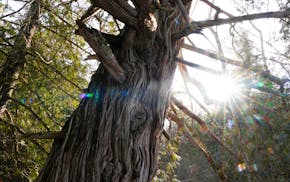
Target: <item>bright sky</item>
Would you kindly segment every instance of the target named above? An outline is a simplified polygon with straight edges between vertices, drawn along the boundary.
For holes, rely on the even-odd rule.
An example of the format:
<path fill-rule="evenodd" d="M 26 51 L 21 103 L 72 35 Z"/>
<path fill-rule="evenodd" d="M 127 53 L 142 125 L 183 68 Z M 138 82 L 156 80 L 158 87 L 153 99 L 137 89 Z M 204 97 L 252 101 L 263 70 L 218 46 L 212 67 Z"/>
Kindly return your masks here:
<path fill-rule="evenodd" d="M 276 50 L 283 52 L 286 46 L 282 41 L 278 39 L 279 33 L 281 26 L 279 23 L 279 19 L 263 19 L 252 21 L 252 22 L 257 28 L 256 30 L 250 22 L 245 22 L 236 24 L 237 31 L 245 31 L 250 39 L 258 50 L 251 50 L 257 54 L 261 54 L 261 48 L 260 35 L 257 29 L 261 30 L 263 38 L 263 44 L 266 57 L 277 57 Z M 228 66 L 229 76 L 219 77 L 194 69 L 189 69 L 190 75 L 198 80 L 202 83 L 207 91 L 210 98 L 217 100 L 221 102 L 226 102 L 234 96 L 239 96 L 240 86 L 235 79 L 230 75 L 233 68 L 237 67 Z M 240 60 L 236 53 L 233 51 L 232 44 L 232 37 L 229 31 L 231 26 L 227 25 L 222 25 L 224 26 L 213 27 L 215 31 L 217 31 L 222 47 L 223 51 L 225 57 L 231 58 L 236 60 Z M 189 37 L 196 46 L 212 52 L 218 52 L 216 42 L 214 36 L 208 29 L 204 29 L 203 32 L 204 36 L 198 34 L 192 35 Z M 200 54 L 191 52 L 187 50 L 183 50 L 183 56 L 185 60 L 217 70 L 222 71 L 222 67 L 220 62 L 209 58 Z M 198 2 L 197 4 L 193 3 L 191 14 L 191 18 L 195 21 L 197 21 L 209 19 L 209 8 L 204 2 Z M 236 7 L 238 3 L 241 4 L 241 1 L 225 0 L 220 1 L 216 1 L 213 3 L 221 8 L 234 16 L 243 15 L 246 13 L 239 12 Z M 265 2 L 260 9 L 255 8 L 249 9 L 248 13 L 256 13 L 270 11 L 278 11 L 279 7 L 276 1 L 263 1 Z M 185 92 L 183 81 L 181 79 L 181 75 L 177 69 L 175 80 L 173 84 L 173 93 Z M 276 64 L 271 64 L 268 60 L 269 67 L 273 74 L 282 77 L 287 75 Z M 190 94 L 194 95 L 203 104 L 203 100 L 199 91 L 193 85 L 189 85 Z M 183 94 L 178 94 L 179 98 L 187 105 L 191 105 L 188 96 L 185 97 Z M 193 109 L 199 110 L 200 108 L 194 105 Z M 212 15 L 216 12 L 212 9 Z M 224 16 L 219 16 L 222 18 L 228 18 Z M 272 46 L 266 43 L 271 42 Z"/>

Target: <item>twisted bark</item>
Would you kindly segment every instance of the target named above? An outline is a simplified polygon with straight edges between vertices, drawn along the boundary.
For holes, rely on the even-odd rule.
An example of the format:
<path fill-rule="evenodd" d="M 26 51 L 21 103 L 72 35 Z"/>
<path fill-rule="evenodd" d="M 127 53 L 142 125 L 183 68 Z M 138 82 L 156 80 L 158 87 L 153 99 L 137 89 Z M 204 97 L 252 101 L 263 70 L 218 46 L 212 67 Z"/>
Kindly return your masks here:
<path fill-rule="evenodd" d="M 175 58 L 182 44 L 181 40 L 172 40 L 172 34 L 180 30 L 176 20 L 183 22 L 181 13 L 177 7 L 173 12 L 158 11 L 145 14 L 138 12 L 138 19 L 137 26 L 126 25 L 123 33 L 119 35 L 118 42 L 107 46 L 109 42 L 100 32 L 92 39 L 92 30 L 88 29 L 82 22 L 78 22 L 79 28 L 77 32 L 86 40 L 93 49 L 101 63 L 101 65 L 92 77 L 85 97 L 65 125 L 62 132 L 66 134 L 64 139 L 55 139 L 48 161 L 38 177 L 37 182 L 50 182 L 54 181 L 69 182 L 129 181 L 147 182 L 152 180 L 157 169 L 157 158 L 159 147 L 159 141 L 162 130 L 169 98 L 170 88 L 176 66 Z M 165 6 L 177 6 L 166 1 Z M 184 4 L 188 11 L 190 2 Z M 102 3 L 104 9 L 107 3 Z M 101 44 L 94 45 L 101 40 Z M 84 14 L 87 18 L 90 13 Z M 95 4 L 101 3 L 96 0 Z"/>

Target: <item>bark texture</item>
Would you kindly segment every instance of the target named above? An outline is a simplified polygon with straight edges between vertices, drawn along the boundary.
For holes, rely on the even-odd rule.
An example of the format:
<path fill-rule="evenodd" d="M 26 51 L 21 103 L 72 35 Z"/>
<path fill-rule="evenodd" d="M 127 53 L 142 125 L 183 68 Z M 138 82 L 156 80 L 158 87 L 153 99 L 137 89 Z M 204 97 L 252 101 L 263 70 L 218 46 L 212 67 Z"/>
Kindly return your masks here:
<path fill-rule="evenodd" d="M 138 18 L 126 13 L 116 16 L 125 22 L 129 19 L 139 20 L 128 24 L 114 42 L 112 37 L 104 42 L 100 38 L 101 34 L 98 34 L 97 30 L 90 29 L 80 22 L 78 22 L 79 27 L 78 34 L 83 36 L 96 53 L 102 63 L 91 79 L 87 92 L 87 97 L 83 99 L 63 128 L 66 138 L 55 140 L 48 160 L 36 182 L 50 182 L 54 181 L 63 182 L 103 182 L 118 181 L 129 182 L 134 181 L 147 182 L 152 180 L 157 169 L 157 158 L 159 147 L 159 141 L 162 130 L 169 98 L 170 88 L 176 66 L 175 58 L 179 51 L 181 40 L 173 40 L 171 36 L 181 30 L 180 24 L 186 20 L 175 1 L 160 1 L 162 6 L 169 10 L 156 9 L 157 6 L 149 1 L 134 1 Z M 113 11 L 119 5 L 119 11 L 128 6 L 117 4 L 127 1 L 94 1 L 94 6 L 100 5 L 105 10 Z M 191 1 L 183 1 L 184 6 L 188 12 Z M 106 48 L 99 48 L 112 43 Z M 118 75 L 123 78 L 118 79 Z"/>
<path fill-rule="evenodd" d="M 31 4 L 30 8 L 27 13 L 26 17 L 22 24 L 18 34 L 17 35 L 13 46 L 11 50 L 8 54 L 7 58 L 0 73 L 0 118 L 3 116 L 5 108 L 14 90 L 21 71 L 25 63 L 25 58 L 27 50 L 31 45 L 32 38 L 37 27 L 37 21 L 38 23 L 40 13 L 42 0 L 34 0 Z"/>

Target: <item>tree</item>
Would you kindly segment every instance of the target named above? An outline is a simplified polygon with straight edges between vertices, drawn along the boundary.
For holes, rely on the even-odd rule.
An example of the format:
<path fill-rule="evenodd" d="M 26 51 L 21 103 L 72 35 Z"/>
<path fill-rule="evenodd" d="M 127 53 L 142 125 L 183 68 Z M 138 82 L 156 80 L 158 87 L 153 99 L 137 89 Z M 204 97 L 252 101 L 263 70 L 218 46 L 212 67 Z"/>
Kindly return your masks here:
<path fill-rule="evenodd" d="M 83 100 L 67 122 L 63 129 L 66 138 L 55 140 L 47 162 L 36 181 L 151 181 L 157 169 L 156 161 L 159 147 L 159 141 L 169 99 L 169 92 L 176 65 L 176 60 L 182 41 L 181 36 L 200 31 L 200 28 L 234 22 L 265 17 L 275 17 L 288 16 L 289 12 L 280 12 L 232 18 L 227 20 L 220 19 L 196 23 L 190 23 L 187 15 L 192 1 L 162 1 L 158 2 L 142 1 L 133 1 L 134 8 L 125 1 L 91 1 L 91 6 L 77 23 L 79 27 L 76 33 L 82 36 L 94 51 L 96 55 L 90 56 L 97 58 L 102 64 L 93 76 Z M 88 28 L 85 22 L 100 7 L 117 19 L 126 24 L 117 36 L 109 35 L 92 28 Z"/>
<path fill-rule="evenodd" d="M 53 180 L 66 181 L 151 181 L 157 168 L 156 164 L 159 145 L 159 139 L 164 121 L 170 88 L 176 63 L 174 58 L 178 53 L 181 42 L 179 35 L 181 28 L 178 23 L 184 22 L 184 16 L 179 16 L 180 11 L 174 2 L 163 2 L 162 6 L 170 10 L 157 10 L 159 4 L 143 1 L 134 1 L 135 9 L 124 1 L 109 2 L 93 1 L 91 7 L 78 23 L 79 27 L 77 33 L 83 36 L 95 52 L 102 64 L 93 76 L 87 91 L 87 94 L 66 124 L 63 131 L 67 136 L 62 140 L 55 140 L 47 163 L 36 181 L 49 181 Z M 119 36 L 105 35 L 95 29 L 89 29 L 83 22 L 87 16 L 90 16 L 97 7 L 102 8 L 126 24 L 124 29 Z M 181 7 L 185 13 L 190 8 L 190 1 L 186 1 Z"/>
<path fill-rule="evenodd" d="M 191 1 L 187 0 L 167 1 L 142 1 L 136 0 L 128 2 L 119 0 L 106 2 L 96 0 L 91 2 L 91 7 L 76 21 L 79 28 L 76 33 L 82 36 L 95 53 L 86 59 L 94 58 L 100 61 L 101 65 L 92 77 L 89 86 L 81 96 L 83 98 L 79 106 L 67 121 L 60 135 L 56 137 L 47 162 L 36 181 L 151 181 L 155 174 L 160 137 L 169 100 L 170 88 L 177 62 L 190 65 L 208 71 L 217 72 L 188 62 L 177 57 L 181 46 L 205 52 L 195 47 L 184 45 L 182 37 L 194 33 L 200 33 L 202 28 L 260 18 L 267 18 L 272 17 L 277 18 L 289 16 L 289 10 L 256 14 L 234 17 L 207 1 L 203 1 L 217 10 L 215 18 L 211 20 L 196 22 L 190 22 L 188 15 Z M 99 28 L 88 28 L 96 14 L 104 10 L 108 15 L 108 20 L 119 28 L 118 35 L 102 32 L 100 24 L 91 24 L 90 27 L 99 26 Z M 192 138 L 188 130 L 183 130 L 183 134 L 202 151 L 208 161 L 212 165 L 214 170 L 222 179 L 228 180 L 220 167 L 216 165 L 210 153 L 203 149 L 202 143 Z M 211 138 L 223 145 L 221 141 L 209 130 L 204 121 L 175 102 L 176 106 L 198 122 L 203 129 L 207 130 Z M 168 116 L 177 122 L 181 128 L 185 125 L 172 113 Z M 231 18 L 223 19 L 218 18 L 219 13 L 225 14 Z M 120 20 L 124 25 L 119 26 Z"/>
<path fill-rule="evenodd" d="M 25 63 L 25 57 L 27 53 L 27 49 L 32 46 L 31 45 L 32 38 L 36 29 L 40 14 L 42 1 L 41 0 L 37 0 L 32 3 L 24 21 L 18 33 L 12 49 L 8 54 L 7 59 L 1 71 L 0 76 L 1 85 L 0 86 L 0 117 L 3 117 L 4 112 L 6 105 L 14 90 L 20 73 L 22 70 Z"/>

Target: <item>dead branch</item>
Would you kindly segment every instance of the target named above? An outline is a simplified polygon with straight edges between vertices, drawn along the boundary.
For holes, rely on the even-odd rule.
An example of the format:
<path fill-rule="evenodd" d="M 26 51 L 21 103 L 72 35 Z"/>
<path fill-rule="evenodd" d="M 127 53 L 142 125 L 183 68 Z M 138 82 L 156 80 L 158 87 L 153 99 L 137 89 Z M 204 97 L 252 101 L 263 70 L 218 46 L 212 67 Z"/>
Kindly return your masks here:
<path fill-rule="evenodd" d="M 192 144 L 195 148 L 196 146 L 203 154 L 207 160 L 209 164 L 220 178 L 223 181 L 229 182 L 230 181 L 223 171 L 216 163 L 214 159 L 211 154 L 207 151 L 204 145 L 200 140 L 193 137 L 190 133 L 183 120 L 174 114 L 172 113 L 168 113 L 168 115 L 169 119 L 175 122 L 178 126 L 180 130 L 187 139 L 191 145 Z"/>
<path fill-rule="evenodd" d="M 65 136 L 65 134 L 59 131 L 55 131 L 57 132 L 44 132 L 30 133 L 26 133 L 24 134 L 19 138 L 24 139 L 63 139 Z"/>
<path fill-rule="evenodd" d="M 186 67 L 184 64 L 178 64 L 179 69 L 183 78 L 185 82 L 190 82 L 196 86 L 196 87 L 199 91 L 202 96 L 205 103 L 207 104 L 211 103 L 211 102 L 208 95 L 206 90 L 202 84 L 197 80 L 190 76 Z"/>
<path fill-rule="evenodd" d="M 263 13 L 259 13 L 247 15 L 239 16 L 231 18 L 224 19 L 210 20 L 201 21 L 197 22 L 193 22 L 193 25 L 203 28 L 215 26 L 227 24 L 236 23 L 244 21 L 254 20 L 258 19 L 271 18 L 286 18 L 290 16 L 290 9 L 288 9 L 284 11 L 267 12 Z"/>
<path fill-rule="evenodd" d="M 267 18 L 288 18 L 290 15 L 290 8 L 283 11 L 279 11 L 260 13 L 252 14 L 248 15 L 238 16 L 230 18 L 223 19 L 209 20 L 194 22 L 191 23 L 191 26 L 187 27 L 179 33 L 178 34 L 173 36 L 174 38 L 178 38 L 189 35 L 189 34 L 196 33 L 197 29 L 202 29 L 208 27 L 223 25 L 228 24 L 237 23 L 239 22 L 253 20 Z"/>
<path fill-rule="evenodd" d="M 137 16 L 137 12 L 136 9 L 135 9 L 131 6 L 129 5 L 127 0 L 115 0 L 122 8 L 133 16 L 135 17 Z"/>
<path fill-rule="evenodd" d="M 162 133 L 167 140 L 171 140 L 169 139 L 171 138 L 169 133 L 164 129 L 163 128 Z"/>
<path fill-rule="evenodd" d="M 203 2 L 208 5 L 212 8 L 216 10 L 216 16 L 220 13 L 222 13 L 228 16 L 228 17 L 232 17 L 230 18 L 235 17 L 233 15 L 223 10 L 219 7 L 210 2 L 211 1 L 205 0 L 200 0 Z"/>
<path fill-rule="evenodd" d="M 113 1 L 97 0 L 93 0 L 92 3 L 94 7 L 99 7 L 103 9 L 113 16 L 115 18 L 123 22 L 124 23 L 133 27 L 137 27 L 138 21 L 136 17 L 131 15 L 129 12 L 133 10 L 128 11 L 121 6 L 117 2 Z M 122 5 L 124 6 L 124 2 Z"/>
<path fill-rule="evenodd" d="M 185 7 L 182 1 L 181 0 L 177 0 L 177 2 L 178 6 L 181 11 L 181 12 L 184 17 L 187 25 L 188 27 L 190 23 L 188 22 L 190 22 L 189 19 L 188 14 L 185 9 Z"/>
<path fill-rule="evenodd" d="M 197 64 L 187 61 L 184 61 L 186 60 L 180 58 L 176 58 L 176 61 L 191 67 L 196 69 L 210 73 L 216 75 L 221 75 L 222 73 L 218 71 L 214 70 L 210 68 L 208 68 L 204 66 Z"/>
<path fill-rule="evenodd" d="M 106 45 L 106 42 L 104 37 L 96 30 L 94 30 L 94 35 L 92 32 L 82 21 L 78 20 L 77 23 L 79 27 L 79 28 L 76 32 L 76 34 L 81 35 L 86 41 L 94 51 L 99 58 L 99 60 L 103 65 L 105 68 L 115 80 L 121 83 L 126 79 L 125 72 L 118 62 L 110 47 Z"/>
<path fill-rule="evenodd" d="M 199 117 L 186 108 L 185 106 L 174 97 L 172 95 L 171 99 L 174 104 L 185 114 L 194 120 L 201 126 L 203 131 L 208 133 L 209 136 L 215 141 L 219 144 L 227 151 L 237 159 L 240 159 L 240 157 L 236 154 L 220 140 L 208 127 L 205 121 L 204 121 Z"/>
<path fill-rule="evenodd" d="M 264 78 L 269 80 L 281 86 L 282 85 L 283 85 L 289 80 L 287 79 L 280 79 L 280 78 L 270 74 L 270 72 L 266 71 L 260 71 L 246 67 L 241 61 L 239 61 L 224 57 L 225 56 L 218 56 L 217 53 L 208 51 L 197 47 L 193 44 L 192 45 L 184 44 L 183 43 L 182 48 L 193 51 L 211 58 L 222 61 L 222 62 L 240 67 L 254 72 L 259 74 L 260 75 Z M 191 66 L 185 62 L 183 63 L 187 65 L 188 65 Z M 194 64 L 193 67 L 195 66 Z"/>
<path fill-rule="evenodd" d="M 228 58 L 227 58 L 223 56 L 218 56 L 217 53 L 208 51 L 197 47 L 194 45 L 184 44 L 183 43 L 182 48 L 193 51 L 198 53 L 209 57 L 214 59 L 219 60 L 223 62 L 231 64 L 237 66 L 242 66 L 243 64 L 242 62 L 238 61 Z"/>

